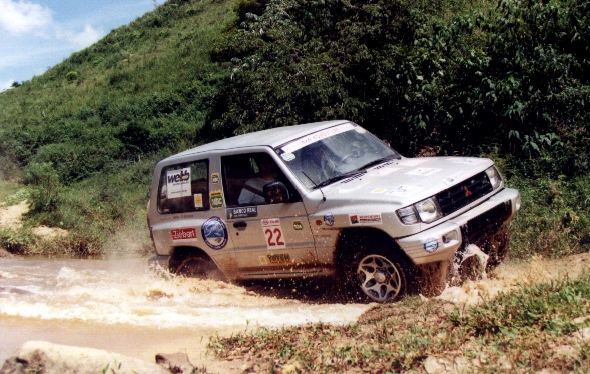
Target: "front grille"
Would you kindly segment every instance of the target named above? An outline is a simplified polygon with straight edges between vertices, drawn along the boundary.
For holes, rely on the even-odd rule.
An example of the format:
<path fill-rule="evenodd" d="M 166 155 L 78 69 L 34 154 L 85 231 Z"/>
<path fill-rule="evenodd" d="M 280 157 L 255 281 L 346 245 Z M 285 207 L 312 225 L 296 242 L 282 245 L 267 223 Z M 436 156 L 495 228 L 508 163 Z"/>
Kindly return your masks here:
<path fill-rule="evenodd" d="M 492 192 L 492 186 L 485 172 L 482 172 L 441 192 L 436 195 L 438 202 L 444 217 L 464 207 L 486 195 Z"/>

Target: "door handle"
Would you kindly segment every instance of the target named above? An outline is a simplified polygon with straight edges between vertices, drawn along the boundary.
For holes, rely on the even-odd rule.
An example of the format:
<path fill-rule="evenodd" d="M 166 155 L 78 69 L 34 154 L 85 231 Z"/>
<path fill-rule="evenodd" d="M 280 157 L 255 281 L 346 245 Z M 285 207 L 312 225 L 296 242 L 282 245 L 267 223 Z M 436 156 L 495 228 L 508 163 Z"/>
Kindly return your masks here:
<path fill-rule="evenodd" d="M 247 222 L 245 221 L 238 221 L 233 223 L 233 227 L 240 231 L 245 229 L 247 226 Z"/>

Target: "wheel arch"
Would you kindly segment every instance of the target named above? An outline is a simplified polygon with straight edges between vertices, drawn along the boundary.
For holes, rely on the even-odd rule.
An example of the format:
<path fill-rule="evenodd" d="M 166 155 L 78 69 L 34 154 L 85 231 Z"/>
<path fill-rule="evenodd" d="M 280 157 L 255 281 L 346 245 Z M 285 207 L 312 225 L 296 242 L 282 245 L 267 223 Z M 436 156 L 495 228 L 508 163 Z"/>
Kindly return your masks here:
<path fill-rule="evenodd" d="M 338 270 L 341 270 L 342 263 L 347 257 L 351 255 L 353 250 L 360 245 L 362 246 L 360 250 L 365 250 L 371 248 L 375 248 L 386 249 L 395 258 L 400 260 L 400 262 L 412 264 L 412 262 L 408 255 L 404 252 L 394 239 L 385 232 L 379 229 L 372 227 L 365 227 L 361 228 L 349 228 L 341 230 L 340 234 L 337 241 L 334 256 Z"/>

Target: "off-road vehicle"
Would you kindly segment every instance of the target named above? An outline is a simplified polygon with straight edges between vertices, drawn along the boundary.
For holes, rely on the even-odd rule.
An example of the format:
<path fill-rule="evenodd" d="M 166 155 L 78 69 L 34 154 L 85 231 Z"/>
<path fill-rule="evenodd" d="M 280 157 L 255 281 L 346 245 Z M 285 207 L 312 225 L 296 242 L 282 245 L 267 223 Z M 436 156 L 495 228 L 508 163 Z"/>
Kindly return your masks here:
<path fill-rule="evenodd" d="M 440 285 L 446 278 L 445 271 L 425 271 L 425 269 L 443 269 L 454 260 L 460 259 L 467 244 L 476 244 L 490 256 L 490 264 L 498 264 L 502 259 L 507 249 L 506 225 L 520 208 L 520 196 L 517 190 L 505 187 L 502 177 L 492 161 L 485 158 L 461 157 L 437 157 L 405 158 L 359 125 L 345 120 L 338 120 L 271 129 L 228 138 L 191 149 L 162 160 L 156 165 L 148 210 L 148 220 L 156 255 L 150 260 L 174 271 L 187 270 L 202 276 L 218 271 L 230 280 L 333 276 L 372 300 L 385 303 L 397 299 L 422 281 Z"/>

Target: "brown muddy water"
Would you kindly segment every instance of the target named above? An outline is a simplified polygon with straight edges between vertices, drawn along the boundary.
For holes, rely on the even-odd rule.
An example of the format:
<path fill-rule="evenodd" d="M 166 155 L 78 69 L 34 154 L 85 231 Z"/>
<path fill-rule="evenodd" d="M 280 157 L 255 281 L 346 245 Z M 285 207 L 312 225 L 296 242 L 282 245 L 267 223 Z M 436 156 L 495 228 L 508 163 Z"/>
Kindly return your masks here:
<path fill-rule="evenodd" d="M 205 348 L 209 336 L 217 334 L 227 336 L 238 331 L 260 327 L 278 327 L 318 322 L 344 324 L 355 322 L 362 313 L 370 308 L 371 304 L 345 304 L 332 301 L 327 302 L 297 288 L 285 287 L 275 290 L 272 285 L 245 287 L 222 282 L 189 278 L 163 276 L 148 268 L 147 258 L 134 258 L 105 260 L 87 259 L 44 259 L 0 259 L 0 364 L 26 341 L 43 340 L 61 344 L 104 349 L 154 362 L 155 353 L 186 352 L 193 365 L 215 371 L 215 364 Z M 317 294 L 322 294 L 322 282 L 316 283 Z M 224 367 L 221 371 L 227 372 L 229 367 Z"/>
<path fill-rule="evenodd" d="M 185 352 L 194 366 L 207 368 L 209 372 L 237 373 L 241 371 L 238 363 L 216 361 L 213 354 L 205 354 L 208 338 L 215 335 L 228 336 L 239 331 L 249 330 L 262 326 L 270 328 L 320 322 L 335 324 L 347 324 L 356 322 L 359 316 L 376 304 L 347 304 L 338 297 L 338 285 L 324 280 L 314 281 L 298 285 L 260 285 L 240 286 L 223 282 L 177 277 L 155 272 L 147 267 L 147 258 L 133 258 L 102 260 L 90 259 L 26 259 L 0 259 L 0 364 L 26 341 L 43 340 L 60 344 L 103 349 L 154 362 L 156 353 Z M 506 292 L 517 285 L 545 282 L 567 276 L 573 278 L 590 271 L 590 252 L 557 260 L 547 260 L 537 257 L 524 262 L 503 264 L 478 281 L 467 281 L 460 287 L 447 287 L 439 298 L 463 305 L 473 304 L 493 298 L 500 292 Z"/>

